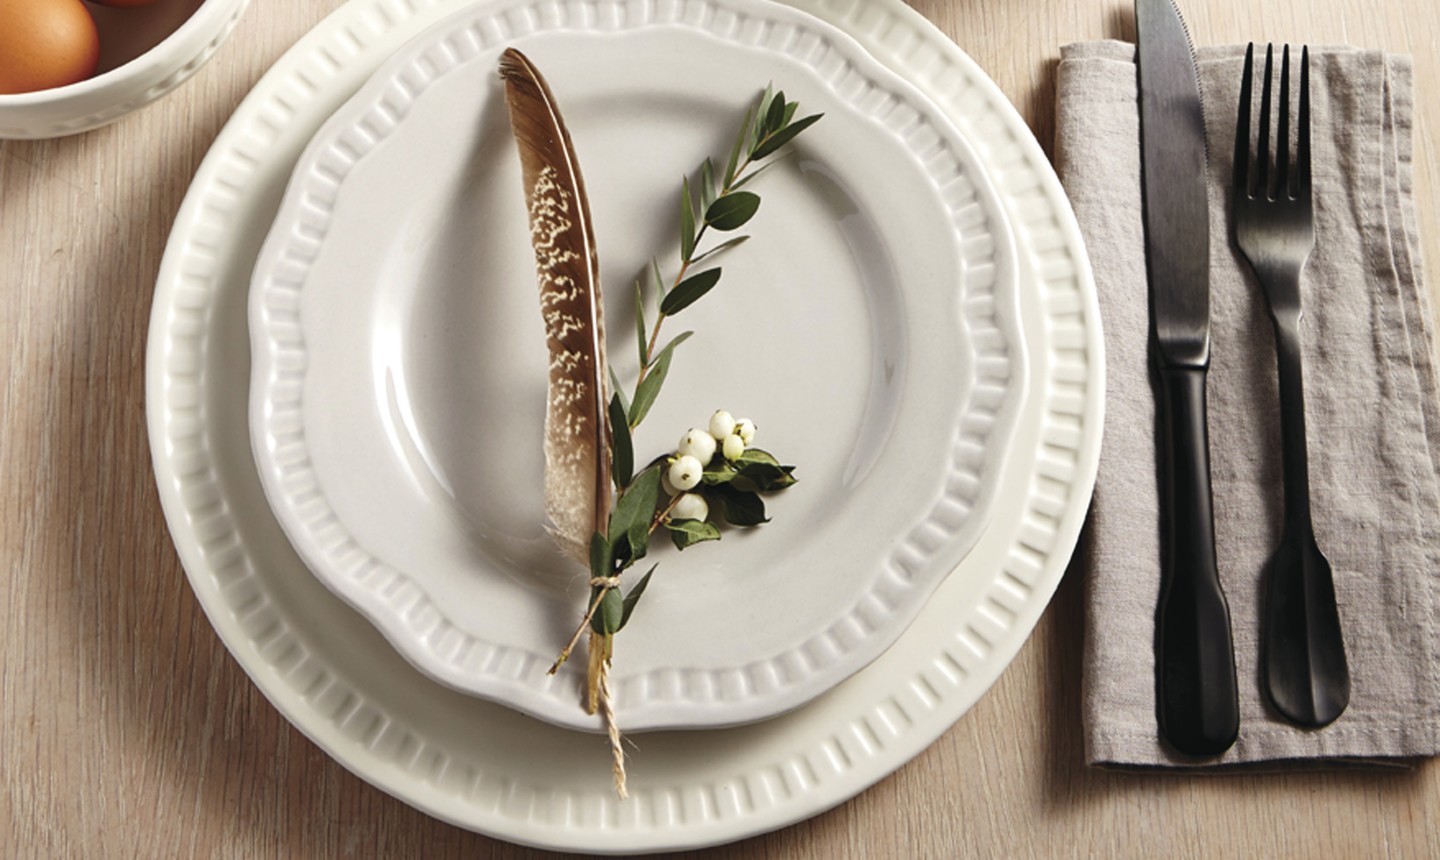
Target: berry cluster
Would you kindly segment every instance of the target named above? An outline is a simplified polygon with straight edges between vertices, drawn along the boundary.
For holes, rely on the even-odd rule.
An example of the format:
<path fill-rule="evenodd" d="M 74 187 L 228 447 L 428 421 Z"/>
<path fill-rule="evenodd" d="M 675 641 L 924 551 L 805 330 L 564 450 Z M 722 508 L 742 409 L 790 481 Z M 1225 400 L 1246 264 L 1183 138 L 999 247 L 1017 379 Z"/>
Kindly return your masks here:
<path fill-rule="evenodd" d="M 663 477 L 662 487 L 672 498 L 679 495 L 669 506 L 669 519 L 705 521 L 709 515 L 709 505 L 704 495 L 690 491 L 699 486 L 706 471 L 722 464 L 714 462 L 717 454 L 727 463 L 735 463 L 753 443 L 756 428 L 753 422 L 744 418 L 737 420 L 726 410 L 717 410 L 711 417 L 707 429 L 692 428 L 683 435 Z"/>

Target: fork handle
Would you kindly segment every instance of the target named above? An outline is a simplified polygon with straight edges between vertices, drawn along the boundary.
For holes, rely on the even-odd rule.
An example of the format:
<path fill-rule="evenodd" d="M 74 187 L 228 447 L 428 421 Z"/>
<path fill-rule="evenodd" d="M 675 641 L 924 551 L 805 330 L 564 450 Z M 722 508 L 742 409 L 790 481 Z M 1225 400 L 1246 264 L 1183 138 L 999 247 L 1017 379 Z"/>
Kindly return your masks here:
<path fill-rule="evenodd" d="M 1178 751 L 1195 756 L 1217 756 L 1234 744 L 1239 728 L 1238 691 L 1229 610 L 1217 574 L 1206 418 L 1206 366 L 1163 366 L 1159 368 L 1161 423 L 1162 574 L 1156 629 L 1158 719 L 1162 734 Z"/>
<path fill-rule="evenodd" d="M 1350 693 L 1350 678 L 1331 567 L 1318 548 L 1311 518 L 1299 310 L 1271 314 L 1275 330 L 1280 400 L 1285 521 L 1280 545 L 1266 570 L 1267 588 L 1262 639 L 1264 689 L 1273 706 L 1292 723 L 1317 729 L 1333 722 L 1347 709 Z M 1298 296 L 1298 273 L 1294 287 Z"/>
<path fill-rule="evenodd" d="M 1281 426 L 1281 442 L 1284 506 L 1284 530 L 1286 534 L 1298 536 L 1313 533 L 1309 488 L 1308 449 L 1304 402 L 1303 368 L 1299 327 L 1300 311 L 1271 311 L 1276 347 Z M 1293 290 L 1298 296 L 1298 276 Z"/>

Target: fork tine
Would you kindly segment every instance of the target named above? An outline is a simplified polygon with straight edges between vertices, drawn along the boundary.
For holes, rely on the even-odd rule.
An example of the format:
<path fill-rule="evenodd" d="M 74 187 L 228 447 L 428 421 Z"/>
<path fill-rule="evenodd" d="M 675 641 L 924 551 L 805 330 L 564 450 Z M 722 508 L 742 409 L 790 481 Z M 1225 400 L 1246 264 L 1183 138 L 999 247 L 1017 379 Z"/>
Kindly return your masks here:
<path fill-rule="evenodd" d="M 1233 192 L 1236 197 L 1249 196 L 1250 150 L 1250 128 L 1251 124 L 1254 48 L 1253 41 L 1247 48 L 1242 77 L 1237 120 L 1234 159 L 1232 174 Z"/>
<path fill-rule="evenodd" d="M 1255 168 L 1251 191 L 1252 196 L 1269 196 L 1269 181 L 1271 104 L 1272 100 L 1271 85 L 1273 58 L 1273 44 L 1267 44 L 1266 55 L 1262 84 L 1259 135 L 1256 151 Z"/>
<path fill-rule="evenodd" d="M 1269 196 L 1273 199 L 1289 195 L 1292 178 L 1290 174 L 1290 164 L 1289 115 L 1290 111 L 1289 60 L 1289 47 L 1287 43 L 1283 48 L 1280 81 L 1280 88 L 1277 108 L 1278 116 L 1278 131 L 1276 137 L 1276 168 L 1274 182 L 1274 189 Z"/>
<path fill-rule="evenodd" d="M 1298 138 L 1296 158 L 1297 163 L 1295 196 L 1308 199 L 1310 195 L 1311 179 L 1311 167 L 1308 72 L 1308 46 L 1302 46 L 1299 103 L 1297 123 Z"/>

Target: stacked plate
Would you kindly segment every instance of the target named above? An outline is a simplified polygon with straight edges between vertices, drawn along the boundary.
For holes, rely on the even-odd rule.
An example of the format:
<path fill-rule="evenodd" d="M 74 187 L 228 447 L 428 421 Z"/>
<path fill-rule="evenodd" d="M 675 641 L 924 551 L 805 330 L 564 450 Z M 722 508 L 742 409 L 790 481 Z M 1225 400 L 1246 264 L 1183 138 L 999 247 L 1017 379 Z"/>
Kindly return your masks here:
<path fill-rule="evenodd" d="M 438 0 L 405 4 L 355 0 L 321 23 L 267 74 L 215 142 L 182 208 L 161 270 L 149 344 L 149 418 L 161 499 L 192 584 L 230 651 L 288 718 L 353 772 L 432 815 L 506 839 L 554 848 L 627 852 L 697 847 L 776 828 L 837 804 L 908 761 L 956 720 L 998 676 L 1033 627 L 1066 565 L 1089 499 L 1100 435 L 1103 363 L 1093 285 L 1068 205 L 1037 144 L 994 85 L 944 36 L 901 3 L 741 0 Z M 634 275 L 673 247 L 678 181 L 708 155 L 722 157 L 741 115 L 769 81 L 823 119 L 753 186 L 765 199 L 747 245 L 730 253 L 722 287 L 676 322 L 694 329 L 637 444 L 642 457 L 660 454 L 719 405 L 755 417 L 767 446 L 798 465 L 801 483 L 773 501 L 767 526 L 683 554 L 664 550 L 647 598 L 619 641 L 614 674 L 621 725 L 637 735 L 626 802 L 612 795 L 606 748 L 579 707 L 580 670 L 544 673 L 583 607 L 586 574 L 556 554 L 543 530 L 540 448 L 545 366 L 518 172 L 495 61 L 512 44 L 543 69 L 563 107 L 585 171 L 598 237 L 610 320 L 628 319 Z M 629 325 L 611 324 L 611 359 L 622 382 L 636 373 Z"/>

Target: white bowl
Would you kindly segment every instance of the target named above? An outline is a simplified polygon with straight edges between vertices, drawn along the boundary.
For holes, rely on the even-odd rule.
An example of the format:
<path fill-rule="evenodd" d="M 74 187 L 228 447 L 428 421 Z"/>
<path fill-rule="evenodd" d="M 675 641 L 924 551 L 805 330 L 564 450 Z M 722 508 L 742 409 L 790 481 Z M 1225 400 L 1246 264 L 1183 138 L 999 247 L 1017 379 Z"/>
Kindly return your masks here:
<path fill-rule="evenodd" d="M 101 49 L 98 74 L 75 84 L 22 94 L 0 94 L 0 138 L 37 139 L 75 134 L 108 124 L 168 93 L 201 67 L 231 32 L 250 0 L 161 0 L 154 5 L 129 8 L 109 8 L 87 3 L 101 35 Z"/>

